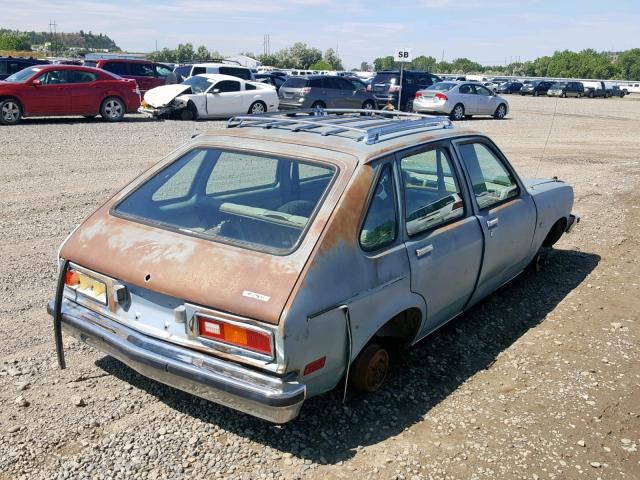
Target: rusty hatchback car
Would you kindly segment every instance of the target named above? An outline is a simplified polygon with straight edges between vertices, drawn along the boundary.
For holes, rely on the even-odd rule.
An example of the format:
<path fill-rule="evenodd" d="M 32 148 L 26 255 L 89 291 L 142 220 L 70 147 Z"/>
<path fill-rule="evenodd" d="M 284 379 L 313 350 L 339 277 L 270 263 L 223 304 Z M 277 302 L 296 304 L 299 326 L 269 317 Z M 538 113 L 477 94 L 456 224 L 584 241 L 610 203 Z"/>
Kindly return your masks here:
<path fill-rule="evenodd" d="M 498 147 L 484 135 L 453 127 L 449 119 L 386 111 L 316 110 L 231 118 L 226 129 L 196 136 L 111 198 L 72 233 L 60 248 L 58 289 L 47 309 L 53 317 L 59 365 L 65 368 L 61 330 L 114 357 L 145 376 L 209 400 L 273 422 L 284 423 L 297 416 L 304 400 L 340 385 L 371 393 L 380 387 L 389 369 L 389 348 L 412 345 L 536 263 L 541 248 L 551 246 L 575 224 L 572 187 L 556 179 L 521 180 Z"/>

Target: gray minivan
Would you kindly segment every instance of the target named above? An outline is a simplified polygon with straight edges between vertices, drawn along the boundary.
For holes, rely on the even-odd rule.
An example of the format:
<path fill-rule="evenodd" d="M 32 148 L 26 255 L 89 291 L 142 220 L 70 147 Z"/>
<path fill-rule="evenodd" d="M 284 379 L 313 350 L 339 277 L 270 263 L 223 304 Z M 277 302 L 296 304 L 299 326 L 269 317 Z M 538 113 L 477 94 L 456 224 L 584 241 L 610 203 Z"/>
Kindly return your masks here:
<path fill-rule="evenodd" d="M 374 95 L 363 88 L 357 89 L 350 81 L 338 76 L 314 75 L 301 77 L 289 77 L 279 90 L 280 110 L 287 110 L 305 108 L 343 108 L 366 109 L 377 109 L 377 103 Z"/>

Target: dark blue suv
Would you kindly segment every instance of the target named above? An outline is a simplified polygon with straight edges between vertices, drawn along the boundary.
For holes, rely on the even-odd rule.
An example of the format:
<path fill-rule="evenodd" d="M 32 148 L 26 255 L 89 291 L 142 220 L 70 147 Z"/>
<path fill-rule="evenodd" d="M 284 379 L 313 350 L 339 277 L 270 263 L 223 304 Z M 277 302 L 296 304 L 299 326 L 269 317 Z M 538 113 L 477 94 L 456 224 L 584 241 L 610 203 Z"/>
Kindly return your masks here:
<path fill-rule="evenodd" d="M 32 58 L 14 57 L 8 56 L 10 57 L 0 57 L 0 80 L 3 80 L 17 72 L 33 65 L 47 64 L 51 63 L 49 61 Z"/>

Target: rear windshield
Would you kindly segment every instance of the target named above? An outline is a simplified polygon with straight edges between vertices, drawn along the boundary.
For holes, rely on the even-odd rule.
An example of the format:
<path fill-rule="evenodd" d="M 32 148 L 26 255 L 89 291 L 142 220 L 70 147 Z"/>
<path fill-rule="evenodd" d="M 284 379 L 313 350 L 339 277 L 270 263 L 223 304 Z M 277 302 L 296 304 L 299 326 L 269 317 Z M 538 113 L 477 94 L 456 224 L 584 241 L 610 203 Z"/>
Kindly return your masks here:
<path fill-rule="evenodd" d="M 284 253 L 293 249 L 301 238 L 334 175 L 333 167 L 280 158 L 209 148 L 197 148 L 187 153 L 147 181 L 115 207 L 116 212 L 125 216 L 203 237 L 256 249 Z"/>
<path fill-rule="evenodd" d="M 446 91 L 450 90 L 458 84 L 451 82 L 440 82 L 432 85 L 427 88 L 426 90 Z"/>
<path fill-rule="evenodd" d="M 95 61 L 89 60 L 85 60 L 83 63 L 84 66 L 91 67 L 95 67 L 97 66 L 97 62 Z"/>
<path fill-rule="evenodd" d="M 395 73 L 380 73 L 376 75 L 372 81 L 372 84 L 383 83 L 397 83 L 399 75 Z"/>
<path fill-rule="evenodd" d="M 283 87 L 288 88 L 303 88 L 307 86 L 308 80 L 309 79 L 303 78 L 288 78 L 284 84 L 283 83 Z"/>

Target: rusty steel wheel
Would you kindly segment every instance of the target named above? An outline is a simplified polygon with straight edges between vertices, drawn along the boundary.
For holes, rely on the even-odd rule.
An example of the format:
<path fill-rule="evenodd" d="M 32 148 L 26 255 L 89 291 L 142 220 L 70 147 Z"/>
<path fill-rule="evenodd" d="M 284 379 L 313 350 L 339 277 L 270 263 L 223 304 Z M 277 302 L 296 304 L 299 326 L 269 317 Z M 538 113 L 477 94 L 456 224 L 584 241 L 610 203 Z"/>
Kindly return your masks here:
<path fill-rule="evenodd" d="M 352 385 L 358 390 L 362 392 L 374 392 L 378 390 L 383 383 L 389 370 L 389 354 L 385 349 L 375 344 L 369 344 L 356 358 L 352 365 L 351 374 Z"/>

